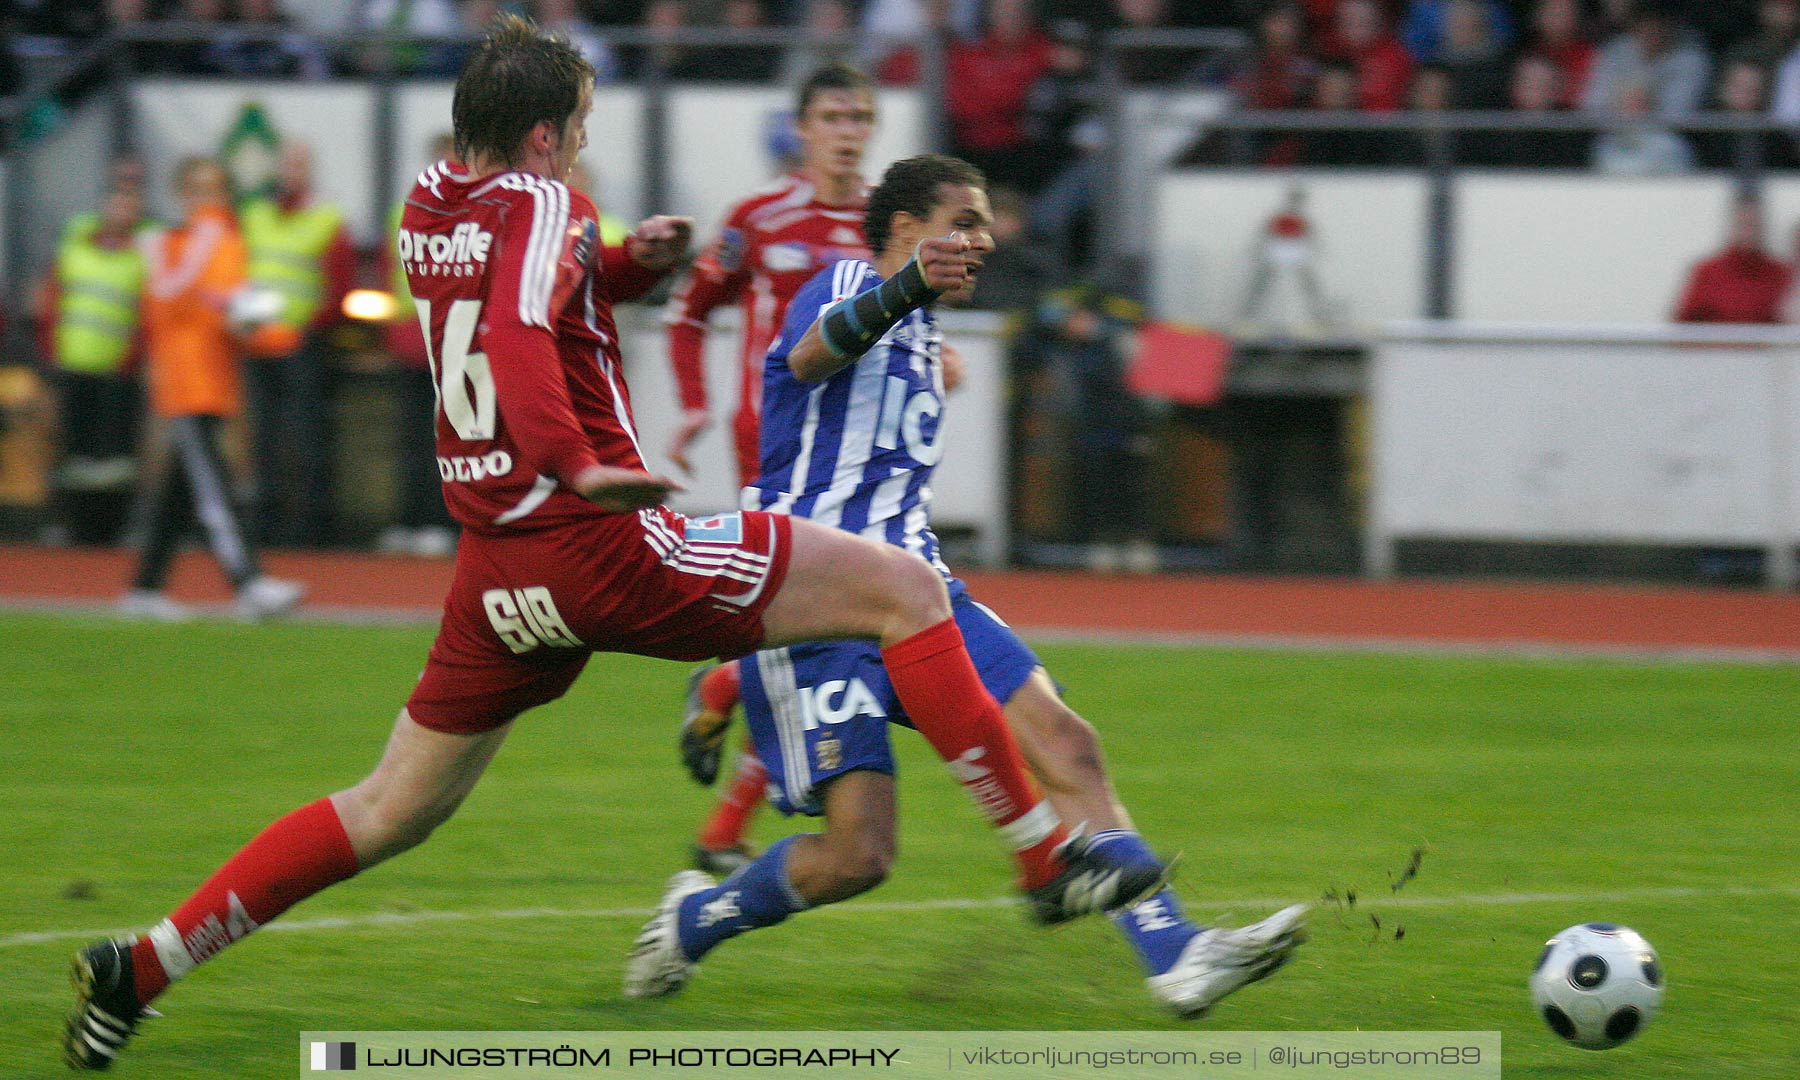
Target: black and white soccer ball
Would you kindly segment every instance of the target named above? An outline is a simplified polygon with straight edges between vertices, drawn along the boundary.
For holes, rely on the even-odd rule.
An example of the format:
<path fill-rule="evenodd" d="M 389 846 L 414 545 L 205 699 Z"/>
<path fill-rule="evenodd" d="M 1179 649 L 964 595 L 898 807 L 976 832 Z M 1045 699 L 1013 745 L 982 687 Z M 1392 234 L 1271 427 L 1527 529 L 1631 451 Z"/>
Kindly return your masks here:
<path fill-rule="evenodd" d="M 1534 1008 L 1556 1034 L 1578 1047 L 1595 1050 L 1613 1048 L 1635 1036 L 1654 1016 L 1664 995 L 1664 975 L 1656 951 L 1643 936 L 1628 928 L 1602 921 L 1572 926 L 1548 940 L 1529 981 Z"/>

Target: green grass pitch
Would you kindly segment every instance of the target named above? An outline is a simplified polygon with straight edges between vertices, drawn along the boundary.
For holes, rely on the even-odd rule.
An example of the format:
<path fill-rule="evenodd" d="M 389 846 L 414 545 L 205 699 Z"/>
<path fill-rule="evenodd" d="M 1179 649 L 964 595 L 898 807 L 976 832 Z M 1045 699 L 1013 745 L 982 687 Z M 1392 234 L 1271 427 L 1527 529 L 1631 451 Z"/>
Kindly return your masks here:
<path fill-rule="evenodd" d="M 1793 668 L 1053 645 L 1041 651 L 1075 706 L 1102 729 L 1119 789 L 1155 847 L 1183 854 L 1179 884 L 1190 912 L 1203 920 L 1250 921 L 1277 901 L 1358 896 L 1316 909 L 1312 940 L 1283 974 L 1228 1000 L 1202 1023 L 1216 1029 L 1501 1029 L 1507 1077 L 1756 1080 L 1800 1075 L 1800 810 L 1800 672 Z M 464 810 L 427 845 L 305 904 L 179 985 L 121 1059 L 115 1075 L 163 1078 L 292 1076 L 296 1032 L 308 1029 L 938 1028 L 1161 1029 L 1182 1026 L 1155 1010 L 1124 941 L 1099 919 L 1041 933 L 1002 903 L 930 907 L 931 900 L 997 901 L 1009 893 L 1002 848 L 914 734 L 902 732 L 902 859 L 893 879 L 870 897 L 726 944 L 676 1000 L 629 1003 L 617 991 L 622 956 L 711 797 L 680 774 L 672 743 L 685 667 L 605 655 L 566 699 L 526 717 Z M 6 616 L 0 628 L 0 1077 L 62 1076 L 55 1049 L 75 932 L 150 925 L 268 819 L 356 779 L 372 764 L 430 640 L 426 628 L 136 626 L 94 619 Z M 1634 925 L 1660 949 L 1670 981 L 1663 1013 L 1632 1045 L 1598 1055 L 1561 1046 L 1530 1011 L 1524 979 L 1545 937 L 1573 922 L 1602 919 Z M 1392 889 L 1415 847 L 1427 850 L 1416 877 Z M 764 812 L 756 834 L 765 841 L 791 826 Z"/>

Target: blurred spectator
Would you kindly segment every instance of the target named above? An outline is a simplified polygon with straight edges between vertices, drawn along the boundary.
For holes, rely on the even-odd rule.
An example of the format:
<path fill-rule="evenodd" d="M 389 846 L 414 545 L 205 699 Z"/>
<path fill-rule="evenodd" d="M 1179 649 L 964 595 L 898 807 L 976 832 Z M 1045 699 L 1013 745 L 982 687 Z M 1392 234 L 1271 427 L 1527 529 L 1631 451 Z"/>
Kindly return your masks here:
<path fill-rule="evenodd" d="M 1105 181 L 1107 135 L 1101 87 L 1091 78 L 1092 61 L 1087 32 L 1078 22 L 1059 22 L 1050 70 L 1035 83 L 1027 103 L 1027 129 L 1038 156 L 1033 182 L 1041 185 L 1032 201 L 1031 233 L 1069 264 L 1085 261 L 1090 240 L 1093 204 Z"/>
<path fill-rule="evenodd" d="M 1148 498 L 1149 415 L 1143 403 L 1127 386 L 1125 375 L 1128 346 L 1143 316 L 1141 305 L 1117 290 L 1089 280 L 1056 290 L 1042 298 L 1020 350 L 1036 358 L 1051 382 L 1064 388 L 1058 396 L 1069 403 L 1072 443 L 1068 506 L 1081 508 L 1073 516 L 1074 540 L 1090 544 L 1090 566 L 1099 571 L 1154 572 L 1159 560 L 1151 535 Z"/>
<path fill-rule="evenodd" d="M 1297 164 L 1316 165 L 1368 166 L 1386 164 L 1391 156 L 1391 146 L 1387 133 L 1365 130 L 1307 131 L 1302 135 Z M 1325 112 L 1354 113 L 1358 111 L 1358 81 L 1355 69 L 1346 61 L 1328 61 L 1321 66 L 1314 85 L 1313 108 Z"/>
<path fill-rule="evenodd" d="M 1027 139 L 1038 149 L 1036 166 L 1038 184 L 1079 160 L 1103 144 L 1104 132 L 1099 116 L 1102 110 L 1101 91 L 1094 78 L 1088 35 L 1078 23 L 1063 22 L 1054 29 L 1048 69 L 1033 83 L 1025 103 Z"/>
<path fill-rule="evenodd" d="M 1630 30 L 1633 15 L 1644 0 L 1600 0 L 1592 5 L 1595 9 L 1592 36 L 1596 41 L 1607 41 Z"/>
<path fill-rule="evenodd" d="M 1674 0 L 1674 5 L 1682 16 L 1700 35 L 1706 48 L 1716 57 L 1723 56 L 1760 22 L 1759 0 Z"/>
<path fill-rule="evenodd" d="M 571 42 L 594 68 L 596 83 L 610 82 L 618 77 L 618 61 L 610 45 L 582 12 L 576 0 L 534 0 L 534 17 L 540 26 L 561 34 Z"/>
<path fill-rule="evenodd" d="M 1451 12 L 1458 0 L 1411 0 L 1399 28 L 1399 37 L 1414 60 L 1421 63 L 1443 61 Z M 1492 42 L 1497 55 L 1509 48 L 1515 36 L 1513 20 L 1505 5 L 1497 0 L 1473 0 L 1476 15 L 1485 27 L 1484 39 Z"/>
<path fill-rule="evenodd" d="M 237 0 L 238 21 L 255 26 L 253 30 L 227 23 L 205 52 L 208 68 L 222 73 L 251 77 L 295 77 L 307 79 L 322 79 L 332 74 L 329 56 L 321 44 L 299 28 L 274 0 Z"/>
<path fill-rule="evenodd" d="M 1463 136 L 1469 144 L 1469 163 L 1493 167 L 1585 168 L 1590 161 L 1588 133 L 1580 131 L 1545 131 L 1509 130 L 1474 133 Z M 1561 71 L 1554 61 L 1542 53 L 1526 53 L 1515 62 L 1508 97 L 1510 108 L 1521 117 L 1545 117 L 1567 113 Z"/>
<path fill-rule="evenodd" d="M 1306 16 L 1309 28 L 1316 32 L 1324 31 L 1335 24 L 1338 8 L 1341 0 L 1299 0 Z"/>
<path fill-rule="evenodd" d="M 465 31 L 462 16 L 453 0 L 365 0 L 354 21 L 358 30 L 366 34 L 391 34 L 454 39 Z M 458 70 L 463 50 L 445 41 L 437 44 L 368 44 L 357 52 L 357 65 L 365 72 L 387 68 L 400 74 L 454 75 Z"/>
<path fill-rule="evenodd" d="M 390 211 L 385 235 L 390 238 L 381 248 L 383 271 L 396 302 L 395 314 L 386 327 L 385 346 L 394 363 L 392 375 L 397 415 L 395 423 L 395 523 L 378 538 L 378 549 L 387 553 L 440 557 L 453 553 L 457 531 L 443 500 L 435 443 L 436 387 L 425 338 L 393 237 L 397 235 L 404 202 L 396 202 Z M 453 137 L 446 133 L 437 136 L 427 148 L 429 161 L 423 168 L 454 161 Z"/>
<path fill-rule="evenodd" d="M 1309 95 L 1312 80 L 1317 70 L 1317 61 L 1310 53 L 1303 8 L 1293 0 L 1282 0 L 1267 7 L 1256 21 L 1254 33 L 1256 45 L 1248 63 L 1231 82 L 1239 105 L 1253 109 L 1292 109 L 1302 107 Z"/>
<path fill-rule="evenodd" d="M 1425 130 L 1398 132 L 1391 139 L 1389 163 L 1416 167 L 1457 160 L 1460 134 L 1447 130 Z M 1408 97 L 1408 111 L 1414 114 L 1442 113 L 1453 107 L 1456 80 L 1450 69 L 1443 64 L 1422 64 L 1416 69 Z"/>
<path fill-rule="evenodd" d="M 1035 308 L 1040 298 L 1061 280 L 1061 265 L 1053 247 L 1031 233 L 1028 226 L 1028 204 L 1020 192 L 998 185 L 989 191 L 995 249 L 985 258 L 976 287 L 969 301 L 969 307 L 1006 312 L 1028 312 Z"/>
<path fill-rule="evenodd" d="M 1560 77 L 1562 105 L 1572 108 L 1583 102 L 1596 50 L 1583 28 L 1581 0 L 1537 0 L 1532 23 L 1533 34 L 1530 51 L 1546 58 L 1557 67 Z"/>
<path fill-rule="evenodd" d="M 108 165 L 108 185 L 110 190 L 128 190 L 142 198 L 147 195 L 148 171 L 144 160 L 135 153 L 126 152 L 116 155 Z"/>
<path fill-rule="evenodd" d="M 869 0 L 863 7 L 862 29 L 866 32 L 893 42 L 911 40 L 931 31 L 943 32 L 953 37 L 965 39 L 977 37 L 982 28 L 983 0 Z"/>
<path fill-rule="evenodd" d="M 745 45 L 741 46 L 721 46 L 698 50 L 697 62 L 688 70 L 686 77 L 713 81 L 736 82 L 766 82 L 774 77 L 782 62 L 781 49 L 766 45 Z M 753 30 L 765 27 L 766 15 L 762 0 L 724 0 L 721 10 L 720 27 L 731 30 Z"/>
<path fill-rule="evenodd" d="M 649 71 L 659 68 L 670 79 L 694 79 L 706 77 L 706 52 L 694 48 L 669 44 L 658 44 L 625 50 L 621 65 L 631 78 L 643 79 Z M 686 0 L 651 0 L 644 12 L 643 28 L 655 35 L 690 27 L 690 10 Z"/>
<path fill-rule="evenodd" d="M 139 56 L 145 70 L 161 73 L 180 74 L 219 74 L 218 59 L 213 54 L 213 37 L 226 22 L 225 0 L 179 0 L 178 4 L 171 6 L 160 21 L 188 31 L 193 35 L 190 40 L 157 43 L 140 51 Z"/>
<path fill-rule="evenodd" d="M 1035 25 L 1029 0 L 993 0 L 989 8 L 986 34 L 974 42 L 952 42 L 947 55 L 946 102 L 953 152 L 975 164 L 992 182 L 1028 188 L 1038 178 L 1031 175 L 1036 152 L 1026 128 L 1026 101 L 1035 82 L 1051 68 L 1051 40 Z"/>
<path fill-rule="evenodd" d="M 1752 169 L 1758 166 L 1787 169 L 1800 166 L 1792 136 L 1783 132 L 1742 132 L 1700 131 L 1689 135 L 1697 165 L 1710 169 Z M 1770 74 L 1765 66 L 1751 58 L 1740 58 L 1728 62 L 1721 73 L 1714 103 L 1716 109 L 1723 115 L 1761 121 L 1769 119 L 1767 111 Z"/>
<path fill-rule="evenodd" d="M 1411 79 L 1413 63 L 1405 48 L 1393 34 L 1384 11 L 1377 0 L 1340 0 L 1332 30 L 1323 41 L 1322 54 L 1328 58 L 1351 63 L 1356 75 L 1357 106 L 1368 111 L 1396 111 L 1404 106 Z"/>
<path fill-rule="evenodd" d="M 34 315 L 48 340 L 46 351 L 58 397 L 61 457 L 53 479 L 53 517 L 75 544 L 114 544 L 127 517 L 135 476 L 141 397 L 134 370 L 139 341 L 139 305 L 145 280 L 145 263 L 136 241 L 143 222 L 141 187 L 116 187 L 107 195 L 100 212 L 76 215 L 64 227 L 52 272 L 34 296 Z"/>
<path fill-rule="evenodd" d="M 92 38 L 104 30 L 106 22 L 104 5 L 96 0 L 8 0 L 0 9 L 0 18 L 10 22 L 14 33 L 24 39 L 50 39 L 63 47 L 70 41 Z M 54 47 L 34 42 L 32 47 L 39 49 Z"/>
<path fill-rule="evenodd" d="M 297 604 L 304 590 L 299 585 L 262 576 L 256 554 L 244 536 L 220 446 L 221 428 L 240 408 L 234 335 L 226 313 L 233 297 L 247 282 L 248 258 L 229 206 L 227 176 L 216 160 L 193 157 L 178 164 L 173 181 L 183 220 L 174 228 L 153 230 L 143 240 L 147 278 L 143 310 L 150 404 L 162 421 L 163 467 L 145 491 L 145 541 L 130 591 L 119 601 L 121 614 L 158 619 L 183 619 L 189 612 L 162 592 L 190 518 L 205 526 L 211 550 L 232 584 L 241 614 L 254 618 L 278 614 Z"/>
<path fill-rule="evenodd" d="M 865 11 L 862 29 L 870 38 L 866 61 L 874 78 L 883 85 L 914 85 L 919 81 L 921 61 L 918 42 L 928 37 L 946 40 L 953 36 L 950 3 L 945 0 L 874 0 Z"/>
<path fill-rule="evenodd" d="M 288 139 L 280 146 L 273 197 L 248 200 L 239 211 L 252 284 L 281 296 L 280 314 L 247 336 L 245 365 L 255 474 L 254 525 L 259 541 L 276 546 L 321 547 L 331 536 L 335 439 L 327 332 L 342 321 L 342 299 L 353 285 L 358 258 L 346 232 L 342 207 L 315 199 L 311 148 L 305 143 Z"/>
<path fill-rule="evenodd" d="M 1687 171 L 1693 167 L 1692 151 L 1686 140 L 1663 124 L 1655 113 L 1655 102 L 1651 88 L 1643 82 L 1628 82 L 1617 86 L 1613 110 L 1620 122 L 1600 134 L 1593 144 L 1592 159 L 1594 167 L 1604 173 L 1616 175 L 1665 175 Z"/>
<path fill-rule="evenodd" d="M 1604 44 L 1597 54 L 1583 102 L 1588 110 L 1603 111 L 1621 101 L 1620 86 L 1629 83 L 1643 84 L 1650 90 L 1652 111 L 1664 119 L 1678 119 L 1699 108 L 1709 82 L 1711 59 L 1699 37 L 1681 21 L 1670 0 L 1641 0 L 1632 13 L 1629 29 Z"/>
<path fill-rule="evenodd" d="M 1779 62 L 1770 107 L 1772 116 L 1784 124 L 1800 126 L 1800 46 L 1796 46 Z"/>
<path fill-rule="evenodd" d="M 1762 202 L 1753 192 L 1739 195 L 1731 205 L 1726 249 L 1698 263 L 1691 271 L 1674 316 L 1676 322 L 1770 324 L 1781 322 L 1781 306 L 1792 279 L 1793 269 L 1767 252 L 1765 244 L 1765 223 Z"/>
<path fill-rule="evenodd" d="M 821 44 L 834 38 L 848 38 L 854 35 L 856 27 L 854 10 L 848 0 L 809 0 L 805 5 L 801 27 L 809 39 L 816 43 L 813 47 L 787 50 L 781 61 L 780 79 L 784 84 L 797 85 L 813 71 L 830 63 L 851 63 L 854 58 L 854 45 L 829 45 Z"/>
<path fill-rule="evenodd" d="M 0 16 L 0 99 L 9 98 L 20 93 L 24 87 L 24 76 L 16 55 L 12 27 L 4 18 Z M 7 134 L 4 130 L 0 130 L 0 145 L 3 145 Z"/>
<path fill-rule="evenodd" d="M 1126 81 L 1136 83 L 1167 83 L 1193 77 L 1196 67 L 1196 58 L 1190 50 L 1178 48 L 1138 48 L 1123 50 L 1119 55 L 1120 71 Z M 1172 26 L 1169 0 L 1112 0 L 1112 17 L 1105 28 L 1144 31 Z"/>
<path fill-rule="evenodd" d="M 1509 73 L 1503 41 L 1496 34 L 1484 0 L 1446 0 L 1444 30 L 1438 54 L 1438 62 L 1450 76 L 1452 87 L 1450 107 L 1457 109 L 1495 109 L 1503 107 L 1507 94 Z"/>
<path fill-rule="evenodd" d="M 1778 68 L 1794 49 L 1800 37 L 1800 0 L 1762 0 L 1757 6 L 1757 27 L 1754 32 L 1733 43 L 1727 56 L 1728 61 L 1747 60 L 1757 63 L 1769 70 Z"/>

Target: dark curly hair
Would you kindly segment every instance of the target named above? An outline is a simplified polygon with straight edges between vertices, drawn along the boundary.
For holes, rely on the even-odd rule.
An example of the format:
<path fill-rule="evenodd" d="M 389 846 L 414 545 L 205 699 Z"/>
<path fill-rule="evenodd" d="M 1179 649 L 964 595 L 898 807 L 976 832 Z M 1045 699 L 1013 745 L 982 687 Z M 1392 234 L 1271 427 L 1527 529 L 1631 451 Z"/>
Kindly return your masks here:
<path fill-rule="evenodd" d="M 986 188 L 986 178 L 975 166 L 959 158 L 932 153 L 899 160 L 889 166 L 880 183 L 870 194 L 864 220 L 864 233 L 870 248 L 877 256 L 881 254 L 889 237 L 893 213 L 904 211 L 918 218 L 929 217 L 941 198 L 940 189 L 944 185 Z"/>
<path fill-rule="evenodd" d="M 545 32 L 529 21 L 511 14 L 497 17 L 490 32 L 457 79 L 453 102 L 453 125 L 456 155 L 466 164 L 479 155 L 513 166 L 523 140 L 539 122 L 548 121 L 560 128 L 580 106 L 581 90 L 593 80 L 594 68 L 565 38 Z"/>

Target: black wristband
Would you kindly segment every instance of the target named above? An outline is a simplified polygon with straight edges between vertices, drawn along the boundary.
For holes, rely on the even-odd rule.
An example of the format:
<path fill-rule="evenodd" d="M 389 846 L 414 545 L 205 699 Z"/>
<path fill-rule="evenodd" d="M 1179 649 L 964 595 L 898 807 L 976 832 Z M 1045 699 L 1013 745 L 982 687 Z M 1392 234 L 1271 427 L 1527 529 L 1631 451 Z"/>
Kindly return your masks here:
<path fill-rule="evenodd" d="M 832 354 L 841 358 L 859 357 L 875 344 L 887 331 L 913 311 L 937 299 L 942 294 L 926 283 L 922 267 L 916 257 L 907 262 L 899 271 L 873 288 L 841 301 L 829 308 L 821 319 L 820 332 L 822 341 Z"/>

